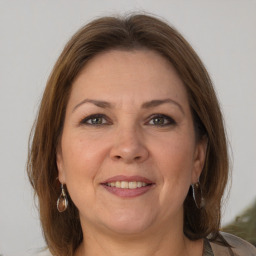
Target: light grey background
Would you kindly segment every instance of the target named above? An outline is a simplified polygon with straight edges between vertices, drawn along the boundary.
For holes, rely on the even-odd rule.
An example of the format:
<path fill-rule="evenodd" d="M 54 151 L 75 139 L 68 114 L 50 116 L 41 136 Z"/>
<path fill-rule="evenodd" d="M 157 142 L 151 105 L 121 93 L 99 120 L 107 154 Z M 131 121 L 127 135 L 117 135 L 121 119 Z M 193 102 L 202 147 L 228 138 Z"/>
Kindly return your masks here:
<path fill-rule="evenodd" d="M 238 214 L 255 199 L 256 193 L 256 139 L 256 49 L 256 1 L 250 0 L 180 0 L 124 1 L 112 0 L 104 1 L 96 0 L 92 1 L 42 0 L 0 0 L 0 155 L 0 252 L 6 256 L 22 256 L 31 254 L 44 245 L 37 213 L 33 203 L 33 195 L 25 173 L 25 165 L 27 154 L 27 143 L 30 129 L 32 125 L 40 98 L 48 76 L 65 43 L 76 30 L 93 18 L 98 16 L 142 10 L 156 14 L 163 17 L 176 27 L 189 41 L 203 60 L 214 82 L 224 113 L 229 137 L 233 152 L 233 183 L 229 198 L 223 218 L 223 222 L 227 223 Z"/>

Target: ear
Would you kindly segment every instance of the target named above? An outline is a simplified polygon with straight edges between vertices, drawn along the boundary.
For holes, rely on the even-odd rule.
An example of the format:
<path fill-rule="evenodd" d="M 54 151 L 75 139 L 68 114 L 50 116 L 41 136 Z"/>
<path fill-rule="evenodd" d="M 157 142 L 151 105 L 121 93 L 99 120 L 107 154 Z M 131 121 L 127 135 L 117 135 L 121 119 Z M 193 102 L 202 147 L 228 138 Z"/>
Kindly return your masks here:
<path fill-rule="evenodd" d="M 194 184 L 197 182 L 198 182 L 200 176 L 203 169 L 206 157 L 208 142 L 208 138 L 205 136 L 197 142 L 194 155 L 194 163 L 192 175 L 192 184 Z"/>
<path fill-rule="evenodd" d="M 56 154 L 56 162 L 58 170 L 58 178 L 61 183 L 63 184 L 67 183 L 64 181 L 66 181 L 65 177 L 64 164 L 62 151 L 60 143 L 59 143 L 57 147 Z"/>

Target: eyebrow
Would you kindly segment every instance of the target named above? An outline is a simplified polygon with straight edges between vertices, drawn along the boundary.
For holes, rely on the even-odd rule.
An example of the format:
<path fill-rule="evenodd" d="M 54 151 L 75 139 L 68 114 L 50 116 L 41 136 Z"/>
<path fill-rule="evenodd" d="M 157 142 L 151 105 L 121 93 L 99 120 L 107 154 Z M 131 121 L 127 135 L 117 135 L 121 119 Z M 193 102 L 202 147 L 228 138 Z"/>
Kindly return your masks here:
<path fill-rule="evenodd" d="M 181 111 L 184 115 L 184 111 L 181 105 L 177 102 L 169 98 L 165 99 L 158 99 L 149 101 L 142 104 L 141 107 L 145 109 L 156 107 L 163 104 L 170 103 L 176 105 Z M 72 112 L 74 112 L 77 108 L 86 103 L 91 103 L 101 108 L 111 108 L 113 107 L 111 103 L 105 101 L 89 99 L 85 99 L 79 103 L 73 108 Z"/>
<path fill-rule="evenodd" d="M 177 102 L 169 98 L 165 99 L 158 100 L 151 100 L 153 101 L 146 102 L 142 104 L 142 108 L 150 108 L 158 106 L 163 104 L 170 103 L 175 105 L 180 109 L 183 114 L 184 114 L 184 111 L 181 105 Z"/>
<path fill-rule="evenodd" d="M 73 108 L 72 112 L 73 112 L 80 106 L 86 103 L 91 103 L 101 108 L 111 108 L 112 106 L 109 102 L 97 100 L 90 99 L 86 99 L 82 101 Z"/>

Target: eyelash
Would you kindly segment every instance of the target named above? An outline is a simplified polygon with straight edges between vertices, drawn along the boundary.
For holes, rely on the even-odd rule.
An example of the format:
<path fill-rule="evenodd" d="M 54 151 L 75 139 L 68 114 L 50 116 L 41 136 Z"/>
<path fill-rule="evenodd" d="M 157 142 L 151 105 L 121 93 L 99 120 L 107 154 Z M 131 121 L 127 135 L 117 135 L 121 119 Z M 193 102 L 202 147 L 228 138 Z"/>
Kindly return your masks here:
<path fill-rule="evenodd" d="M 154 114 L 149 117 L 147 122 L 145 123 L 152 126 L 164 127 L 168 126 L 175 125 L 177 124 L 175 120 L 172 118 L 166 115 L 162 114 Z M 95 126 L 110 125 L 113 123 L 103 114 L 93 114 L 81 120 L 80 123 L 82 125 Z M 150 124 L 151 121 L 159 119 L 158 120 L 158 122 L 161 118 L 162 122 L 163 123 L 154 124 L 156 123 Z M 101 119 L 101 123 L 97 123 L 97 119 Z M 92 122 L 96 121 L 95 122 L 95 123 Z M 102 121 L 103 119 L 103 123 Z"/>
<path fill-rule="evenodd" d="M 177 124 L 175 120 L 169 116 L 162 114 L 153 114 L 155 115 L 151 115 L 148 122 L 146 122 L 150 125 L 155 126 L 165 127 L 168 126 L 175 125 Z M 151 120 L 152 121 L 158 119 L 163 119 L 163 123 L 157 124 L 150 124 Z"/>
<path fill-rule="evenodd" d="M 111 123 L 107 117 L 103 114 L 95 114 L 91 115 L 81 120 L 80 124 L 84 125 L 99 126 L 103 125 L 107 125 L 111 124 Z M 105 122 L 103 123 L 97 124 L 99 123 L 92 123 L 92 120 L 101 119 L 99 118 L 104 119 L 105 119 Z M 91 121 L 91 123 L 88 122 Z"/>

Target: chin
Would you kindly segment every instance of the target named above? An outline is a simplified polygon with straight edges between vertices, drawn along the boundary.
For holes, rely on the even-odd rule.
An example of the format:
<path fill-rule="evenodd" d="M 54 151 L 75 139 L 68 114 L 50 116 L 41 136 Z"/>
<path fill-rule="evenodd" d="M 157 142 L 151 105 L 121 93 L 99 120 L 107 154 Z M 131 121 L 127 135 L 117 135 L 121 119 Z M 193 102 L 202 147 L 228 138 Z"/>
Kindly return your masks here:
<path fill-rule="evenodd" d="M 111 225 L 108 225 L 108 229 L 112 230 L 111 231 L 120 235 L 133 235 L 140 234 L 144 232 L 148 229 L 150 225 L 145 225 L 145 222 L 143 225 L 141 222 L 139 226 L 137 222 L 128 221 L 130 222 L 115 223 Z"/>
<path fill-rule="evenodd" d="M 152 226 L 152 216 L 146 216 L 142 214 L 127 214 L 117 215 L 113 214 L 109 219 L 102 222 L 105 227 L 106 227 L 113 232 L 124 235 L 132 235 L 139 234 L 144 232 Z"/>

